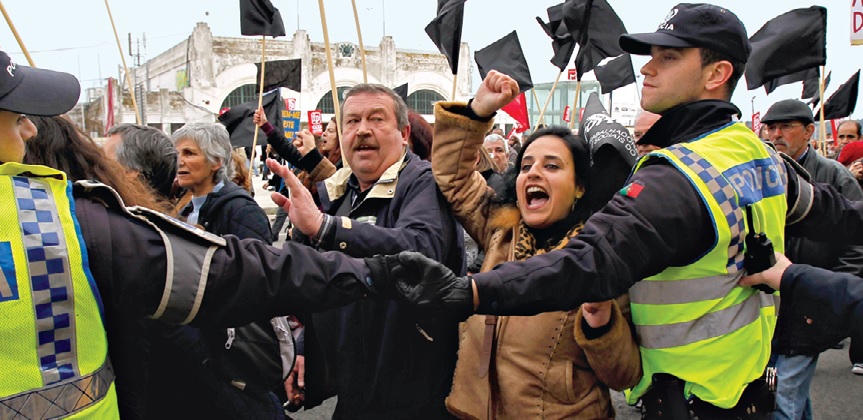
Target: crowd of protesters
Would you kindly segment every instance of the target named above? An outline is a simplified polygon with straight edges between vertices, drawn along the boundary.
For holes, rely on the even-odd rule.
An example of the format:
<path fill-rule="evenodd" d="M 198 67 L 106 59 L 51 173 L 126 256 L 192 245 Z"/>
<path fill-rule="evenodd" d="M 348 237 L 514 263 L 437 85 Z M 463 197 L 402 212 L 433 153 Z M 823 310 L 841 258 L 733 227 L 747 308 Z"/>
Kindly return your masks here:
<path fill-rule="evenodd" d="M 396 419 L 614 418 L 610 389 L 620 391 L 650 419 L 812 419 L 809 388 L 819 354 L 850 336 L 851 373 L 863 376 L 863 192 L 863 142 L 860 122 L 848 119 L 837 126 L 838 149 L 829 157 L 810 144 L 816 126 L 812 109 L 798 100 L 778 101 L 764 114 L 761 138 L 736 120 L 741 111 L 729 101 L 751 50 L 745 28 L 732 12 L 707 4 L 680 4 L 654 33 L 622 35 L 619 45 L 628 53 L 648 55 L 642 104 L 629 144 L 642 155 L 616 194 L 598 199 L 600 179 L 624 179 L 598 166 L 587 135 L 556 125 L 507 139 L 491 120 L 519 92 L 516 81 L 491 69 L 470 102 L 437 102 L 433 127 L 389 87 L 362 83 L 345 92 L 340 121 L 332 119 L 319 139 L 305 129 L 288 142 L 259 109 L 250 120 L 266 134 L 268 184 L 279 211 L 273 224 L 250 194 L 253 174 L 220 122 L 189 123 L 170 135 L 134 123 L 112 127 L 103 150 L 66 116 L 81 88 L 71 75 L 17 65 L 0 52 L 0 128 L 0 207 L 11 222 L 0 232 L 0 306 L 7 326 L 0 334 L 5 373 L 0 374 L 0 418 L 218 418 L 281 419 L 337 396 L 333 418 Z M 781 307 L 773 290 L 749 287 L 761 283 L 783 292 Z M 272 248 L 287 222 L 286 244 Z M 772 249 L 754 241 L 758 235 L 771 239 Z M 834 298 L 817 289 L 821 279 Z"/>

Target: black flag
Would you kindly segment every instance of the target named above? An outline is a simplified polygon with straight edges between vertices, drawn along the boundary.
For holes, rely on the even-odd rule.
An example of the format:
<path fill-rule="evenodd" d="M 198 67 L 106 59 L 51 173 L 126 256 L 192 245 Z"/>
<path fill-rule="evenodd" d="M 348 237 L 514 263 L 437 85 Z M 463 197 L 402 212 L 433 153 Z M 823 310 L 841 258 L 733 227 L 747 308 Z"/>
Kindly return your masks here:
<path fill-rule="evenodd" d="M 812 67 L 814 68 L 807 69 L 797 72 L 772 79 L 766 81 L 764 85 L 765 90 L 768 95 L 780 86 L 797 82 L 811 80 L 818 80 L 820 76 L 819 67 Z M 806 94 L 805 89 L 801 99 L 807 99 L 813 96 L 805 96 Z M 804 90 L 806 86 L 804 83 Z"/>
<path fill-rule="evenodd" d="M 451 68 L 452 74 L 457 74 L 462 31 L 465 0 L 438 0 L 437 17 L 428 24 L 425 29 L 426 32 L 442 54 L 446 56 Z"/>
<path fill-rule="evenodd" d="M 292 59 L 288 60 L 283 60 L 267 61 L 265 67 L 264 86 L 263 91 L 267 92 L 279 87 L 284 87 L 298 92 L 301 91 L 301 82 L 302 76 L 301 59 Z M 255 63 L 257 70 L 256 80 L 260 81 L 261 77 L 261 63 Z"/>
<path fill-rule="evenodd" d="M 814 108 L 817 107 L 820 102 L 821 98 L 820 91 L 820 80 L 813 81 L 804 81 L 804 95 L 805 95 L 811 92 L 812 94 L 811 99 L 808 104 Z M 825 78 L 824 86 L 825 92 L 830 82 L 831 81 L 832 71 L 830 71 Z"/>
<path fill-rule="evenodd" d="M 563 21 L 563 3 L 547 8 L 549 22 L 545 23 L 540 17 L 536 17 L 537 21 L 546 33 L 552 40 L 553 56 L 551 60 L 552 64 L 559 68 L 561 72 L 567 67 L 574 51 L 576 43 Z"/>
<path fill-rule="evenodd" d="M 748 89 L 753 90 L 765 84 L 770 80 L 811 68 L 826 65 L 826 37 L 827 9 L 818 5 L 803 9 L 796 9 L 783 14 L 769 21 L 750 38 L 752 49 L 749 60 L 746 64 L 745 73 Z"/>
<path fill-rule="evenodd" d="M 598 94 L 594 91 L 589 97 L 582 116 L 580 132 L 588 143 L 591 151 L 591 191 L 587 193 L 592 210 L 596 211 L 603 207 L 624 185 L 637 158 L 637 152 L 632 137 L 624 126 L 610 118 L 602 104 Z"/>
<path fill-rule="evenodd" d="M 597 66 L 594 71 L 595 75 L 601 86 L 601 93 L 605 94 L 611 92 L 616 89 L 636 82 L 630 54 L 624 54 L 603 65 Z"/>
<path fill-rule="evenodd" d="M 240 23 L 242 35 L 251 36 L 259 35 L 276 37 L 286 35 L 283 22 L 278 9 L 274 7 L 269 0 L 240 0 L 240 12 L 241 18 Z"/>
<path fill-rule="evenodd" d="M 860 74 L 859 69 L 851 78 L 840 86 L 834 94 L 829 97 L 824 103 L 824 119 L 827 120 L 843 118 L 850 116 L 854 111 L 858 97 L 858 89 Z"/>
<path fill-rule="evenodd" d="M 408 83 L 405 83 L 401 85 L 394 88 L 393 89 L 394 92 L 403 99 L 403 100 L 406 104 L 408 101 Z"/>
<path fill-rule="evenodd" d="M 820 78 L 820 71 L 817 67 L 814 72 L 810 71 L 810 72 L 803 80 L 803 87 L 801 95 L 801 99 L 809 99 L 815 97 L 819 92 Z M 825 87 L 826 89 L 826 84 L 829 79 L 830 73 L 828 73 L 827 78 L 828 78 L 825 82 Z"/>
<path fill-rule="evenodd" d="M 530 72 L 519 41 L 516 31 L 513 31 L 507 35 L 484 48 L 475 52 L 475 58 L 481 78 L 484 79 L 490 70 L 496 70 L 513 78 L 518 84 L 520 91 L 525 92 L 533 87 Z"/>
<path fill-rule="evenodd" d="M 578 42 L 579 48 L 575 61 L 577 80 L 581 80 L 583 75 L 592 70 L 603 60 L 608 57 L 614 57 L 624 53 L 619 44 L 619 37 L 627 32 L 622 21 L 606 0 L 566 0 L 563 8 L 564 22 L 572 37 Z"/>
<path fill-rule="evenodd" d="M 237 105 L 230 108 L 219 116 L 218 120 L 229 130 L 231 143 L 235 147 L 248 147 L 252 146 L 254 134 L 256 127 L 253 122 L 253 116 L 258 104 L 256 100 Z M 281 98 L 279 91 L 276 90 L 264 95 L 262 103 L 268 121 L 281 133 L 283 132 L 281 125 L 281 110 L 286 108 Z M 259 134 L 262 138 L 266 138 L 266 134 L 262 130 Z"/>

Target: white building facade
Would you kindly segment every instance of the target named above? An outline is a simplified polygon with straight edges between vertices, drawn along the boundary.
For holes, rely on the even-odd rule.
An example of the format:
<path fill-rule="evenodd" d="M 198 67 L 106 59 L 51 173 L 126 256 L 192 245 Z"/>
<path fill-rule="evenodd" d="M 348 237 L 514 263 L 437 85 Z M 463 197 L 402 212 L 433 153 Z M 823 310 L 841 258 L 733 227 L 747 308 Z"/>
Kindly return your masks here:
<path fill-rule="evenodd" d="M 205 23 L 198 23 L 190 36 L 184 41 L 131 70 L 139 109 L 143 110 L 144 123 L 171 133 L 187 122 L 213 121 L 221 109 L 244 102 L 257 100 L 256 78 L 257 70 L 255 63 L 261 62 L 261 39 L 257 37 L 215 37 Z M 453 77 L 445 56 L 436 52 L 398 50 L 392 37 L 386 35 L 377 46 L 365 46 L 367 81 L 393 87 L 408 83 L 408 105 L 433 123 L 433 102 L 450 99 L 453 93 Z M 333 112 L 330 81 L 324 43 L 312 43 L 304 30 L 298 30 L 291 38 L 266 40 L 266 61 L 302 58 L 302 86 L 299 93 L 282 87 L 282 97 L 296 103 L 296 109 L 301 109 L 304 123 L 308 110 L 322 109 L 326 121 Z M 85 130 L 98 136 L 103 135 L 109 112 L 114 114 L 114 123 L 137 122 L 126 81 L 112 80 L 112 101 L 108 101 L 108 87 L 89 89 L 86 96 L 91 99 L 83 105 L 87 120 Z M 362 59 L 359 46 L 349 42 L 331 43 L 336 84 L 340 93 L 355 85 L 363 82 Z M 467 43 L 461 43 L 456 100 L 466 100 L 472 93 L 472 59 Z"/>

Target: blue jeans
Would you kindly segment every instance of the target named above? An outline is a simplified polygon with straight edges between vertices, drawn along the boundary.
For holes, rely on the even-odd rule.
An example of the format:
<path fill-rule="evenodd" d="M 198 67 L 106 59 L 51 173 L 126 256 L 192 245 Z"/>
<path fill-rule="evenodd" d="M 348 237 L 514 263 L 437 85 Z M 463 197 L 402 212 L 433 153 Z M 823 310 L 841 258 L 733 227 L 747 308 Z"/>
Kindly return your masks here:
<path fill-rule="evenodd" d="M 777 380 L 776 400 L 777 406 L 774 416 L 774 420 L 809 420 L 813 419 L 811 402 L 809 396 L 810 387 L 814 374 L 818 356 L 787 356 L 779 355 L 776 360 Z"/>

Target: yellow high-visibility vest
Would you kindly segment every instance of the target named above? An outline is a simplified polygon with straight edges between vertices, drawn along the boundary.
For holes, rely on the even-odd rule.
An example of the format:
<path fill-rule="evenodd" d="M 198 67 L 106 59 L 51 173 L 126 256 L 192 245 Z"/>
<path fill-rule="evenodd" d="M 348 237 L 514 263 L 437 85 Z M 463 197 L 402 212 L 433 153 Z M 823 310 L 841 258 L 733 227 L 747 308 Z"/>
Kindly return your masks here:
<path fill-rule="evenodd" d="M 62 172 L 41 166 L 8 163 L 0 165 L 0 252 L 0 379 L 0 419 L 13 418 L 41 419 L 55 417 L 105 419 L 119 418 L 113 373 L 108 358 L 101 299 L 89 269 L 86 250 L 75 217 L 70 185 Z"/>
<path fill-rule="evenodd" d="M 736 405 L 746 385 L 763 375 L 770 353 L 770 344 L 776 321 L 774 297 L 748 287 L 738 287 L 737 282 L 744 273 L 744 237 L 750 229 L 767 234 L 777 252 L 784 249 L 784 230 L 787 206 L 786 195 L 787 176 L 781 157 L 757 138 L 753 132 L 740 123 L 731 123 L 695 140 L 652 152 L 637 163 L 636 172 L 650 159 L 664 159 L 686 176 L 697 191 L 709 212 L 716 238 L 712 248 L 692 264 L 680 267 L 669 267 L 660 273 L 637 283 L 630 291 L 632 316 L 638 334 L 644 373 L 642 380 L 627 396 L 631 405 L 650 388 L 653 373 L 667 373 L 685 381 L 685 398 L 693 395 L 720 408 L 730 408 Z M 751 206 L 755 227 L 747 226 L 745 206 Z"/>

